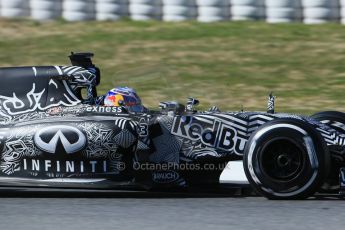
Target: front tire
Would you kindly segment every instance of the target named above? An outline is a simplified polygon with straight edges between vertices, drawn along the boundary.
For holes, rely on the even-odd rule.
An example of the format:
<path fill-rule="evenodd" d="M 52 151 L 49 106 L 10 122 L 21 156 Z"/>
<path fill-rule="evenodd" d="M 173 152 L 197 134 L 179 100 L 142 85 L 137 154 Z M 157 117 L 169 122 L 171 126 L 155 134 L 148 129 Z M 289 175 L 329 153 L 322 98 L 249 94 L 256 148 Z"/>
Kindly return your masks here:
<path fill-rule="evenodd" d="M 336 111 L 324 111 L 312 115 L 310 117 L 318 121 L 331 127 L 337 131 L 341 133 L 345 133 L 345 113 Z"/>
<path fill-rule="evenodd" d="M 291 119 L 278 119 L 267 123 L 254 132 L 249 139 L 244 152 L 244 167 L 246 175 L 251 185 L 262 195 L 270 199 L 304 199 L 314 194 L 320 187 L 327 176 L 330 164 L 330 156 L 326 144 L 320 135 L 314 128 L 299 120 Z"/>
<path fill-rule="evenodd" d="M 345 113 L 336 111 L 323 111 L 312 115 L 311 118 L 316 120 L 326 125 L 343 134 L 345 134 Z M 340 188 L 339 179 L 339 174 L 340 168 L 344 165 L 343 161 L 338 158 L 334 157 L 335 155 L 333 152 L 331 162 L 332 166 L 331 167 L 332 169 L 329 175 L 329 176 L 322 187 L 321 186 L 320 192 L 327 193 L 336 193 L 338 192 Z"/>

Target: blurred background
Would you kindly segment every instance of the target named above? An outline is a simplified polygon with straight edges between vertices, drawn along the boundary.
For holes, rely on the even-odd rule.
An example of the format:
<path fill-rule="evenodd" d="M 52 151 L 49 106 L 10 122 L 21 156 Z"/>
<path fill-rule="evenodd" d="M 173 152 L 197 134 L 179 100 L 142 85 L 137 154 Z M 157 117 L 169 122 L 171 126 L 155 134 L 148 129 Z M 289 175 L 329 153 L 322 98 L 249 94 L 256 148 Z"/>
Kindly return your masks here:
<path fill-rule="evenodd" d="M 99 88 L 101 94 L 116 86 L 128 86 L 136 88 L 145 105 L 151 108 L 157 108 L 160 101 L 173 100 L 184 102 L 191 96 L 200 99 L 202 109 L 215 104 L 223 110 L 254 110 L 265 110 L 267 96 L 272 90 L 277 97 L 276 111 L 310 114 L 316 111 L 332 109 L 345 110 L 345 42 L 345 0 L 0 0 L 0 66 L 51 65 L 69 65 L 67 57 L 71 51 L 90 51 L 95 53 L 94 63 L 102 69 L 102 82 Z"/>

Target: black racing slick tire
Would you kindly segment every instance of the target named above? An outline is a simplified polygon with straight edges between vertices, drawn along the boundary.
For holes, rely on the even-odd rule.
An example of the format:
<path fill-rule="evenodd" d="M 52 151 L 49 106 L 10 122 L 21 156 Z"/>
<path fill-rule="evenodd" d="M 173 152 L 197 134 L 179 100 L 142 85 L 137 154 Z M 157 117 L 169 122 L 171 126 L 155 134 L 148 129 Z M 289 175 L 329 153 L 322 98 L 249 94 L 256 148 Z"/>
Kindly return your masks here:
<path fill-rule="evenodd" d="M 244 161 L 243 159 L 245 173 L 250 183 L 254 188 L 258 192 L 269 199 L 304 199 L 314 194 L 321 186 L 328 174 L 330 165 L 330 155 L 326 144 L 321 136 L 315 129 L 305 122 L 295 119 L 278 119 L 268 122 L 260 127 L 252 134 L 247 143 L 244 153 Z"/>
<path fill-rule="evenodd" d="M 332 128 L 341 133 L 345 133 L 345 113 L 336 111 L 324 111 L 312 115 L 311 118 L 316 120 L 331 127 Z"/>

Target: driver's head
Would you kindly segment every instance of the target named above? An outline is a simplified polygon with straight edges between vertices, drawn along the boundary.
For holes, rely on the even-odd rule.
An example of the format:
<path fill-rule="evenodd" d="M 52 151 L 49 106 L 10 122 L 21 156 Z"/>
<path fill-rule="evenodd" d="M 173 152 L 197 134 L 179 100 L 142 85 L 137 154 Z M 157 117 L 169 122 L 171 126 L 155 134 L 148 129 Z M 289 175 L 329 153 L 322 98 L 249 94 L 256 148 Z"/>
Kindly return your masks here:
<path fill-rule="evenodd" d="M 127 111 L 136 112 L 143 112 L 144 108 L 139 97 L 136 92 L 133 88 L 125 87 L 116 87 L 111 90 L 105 95 L 104 102 L 104 106 L 123 106 L 129 110 Z"/>

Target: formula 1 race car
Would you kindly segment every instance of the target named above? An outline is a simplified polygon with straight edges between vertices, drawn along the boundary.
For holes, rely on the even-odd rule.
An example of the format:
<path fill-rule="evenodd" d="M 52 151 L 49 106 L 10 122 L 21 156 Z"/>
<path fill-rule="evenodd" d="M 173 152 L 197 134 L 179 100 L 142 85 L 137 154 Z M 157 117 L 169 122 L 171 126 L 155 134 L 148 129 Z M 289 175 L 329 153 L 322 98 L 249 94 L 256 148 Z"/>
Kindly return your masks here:
<path fill-rule="evenodd" d="M 339 174 L 345 163 L 345 131 L 325 122 L 330 117 L 321 116 L 312 118 L 282 113 L 274 113 L 274 96 L 269 96 L 268 112 L 220 112 L 216 107 L 205 112 L 195 111 L 198 100 L 190 98 L 185 106 L 175 102 L 160 103 L 161 111 L 146 110 L 141 112 L 133 112 L 124 104 L 120 106 L 105 106 L 97 103 L 96 87 L 100 81 L 100 71 L 91 61 L 92 53 L 71 53 L 72 66 L 40 66 L 0 68 L 0 147 L 1 151 L 0 174 L 0 186 L 16 187 L 20 186 L 33 187 L 119 189 L 161 189 L 203 187 L 219 187 L 220 177 L 226 170 L 230 161 L 230 176 L 237 177 L 231 173 L 231 163 L 240 160 L 249 183 L 261 194 L 271 199 L 297 199 L 306 198 L 318 191 L 327 183 L 333 186 L 334 191 L 339 191 Z"/>

